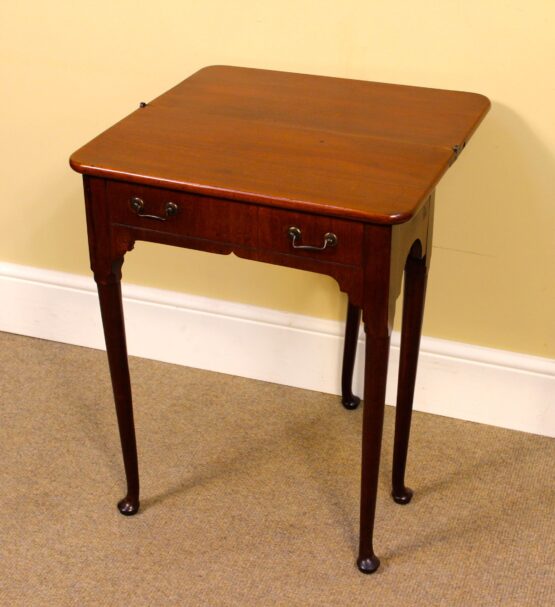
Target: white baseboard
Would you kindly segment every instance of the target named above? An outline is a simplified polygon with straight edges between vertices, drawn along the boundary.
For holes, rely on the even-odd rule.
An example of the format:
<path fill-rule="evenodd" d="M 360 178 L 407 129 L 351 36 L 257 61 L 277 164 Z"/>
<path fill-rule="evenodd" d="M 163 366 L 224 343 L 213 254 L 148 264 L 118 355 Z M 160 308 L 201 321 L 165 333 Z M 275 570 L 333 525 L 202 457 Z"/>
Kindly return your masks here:
<path fill-rule="evenodd" d="M 340 372 L 343 338 L 343 323 L 201 297 L 124 284 L 124 302 L 129 351 L 132 355 L 335 394 L 340 394 Z M 416 410 L 555 437 L 555 360 L 423 337 L 421 347 L 415 402 Z M 0 330 L 87 347 L 104 348 L 95 284 L 92 278 L 0 262 Z M 393 334 L 387 401 L 394 404 L 399 350 L 399 334 Z M 356 394 L 362 393 L 362 356 L 364 335 L 360 335 L 355 379 Z"/>

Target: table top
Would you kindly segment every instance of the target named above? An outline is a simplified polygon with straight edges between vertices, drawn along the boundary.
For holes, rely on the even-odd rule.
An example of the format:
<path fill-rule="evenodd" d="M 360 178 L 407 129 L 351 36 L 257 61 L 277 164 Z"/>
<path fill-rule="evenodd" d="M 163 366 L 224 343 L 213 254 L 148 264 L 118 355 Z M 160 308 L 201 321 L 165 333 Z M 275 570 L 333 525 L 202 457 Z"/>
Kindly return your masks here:
<path fill-rule="evenodd" d="M 490 101 L 480 94 L 226 66 L 212 66 L 203 69 L 104 132 L 72 155 L 69 163 L 76 171 L 89 175 L 153 185 L 236 200 L 386 224 L 400 223 L 412 218 L 489 110 Z"/>

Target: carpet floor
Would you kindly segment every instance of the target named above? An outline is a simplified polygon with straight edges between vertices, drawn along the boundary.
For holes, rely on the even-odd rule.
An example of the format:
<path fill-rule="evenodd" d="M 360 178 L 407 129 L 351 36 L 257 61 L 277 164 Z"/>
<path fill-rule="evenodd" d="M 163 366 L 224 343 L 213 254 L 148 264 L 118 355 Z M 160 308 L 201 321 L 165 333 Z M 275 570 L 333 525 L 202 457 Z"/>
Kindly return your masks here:
<path fill-rule="evenodd" d="M 136 517 L 123 518 L 114 507 L 124 491 L 124 478 L 106 361 L 104 352 L 0 333 L 0 605 L 5 606 L 287 606 L 555 606 L 555 440 L 421 413 L 414 415 L 407 479 L 416 494 L 410 506 L 397 506 L 389 497 L 394 409 L 387 406 L 374 547 L 383 565 L 372 577 L 359 574 L 354 563 L 357 551 L 361 410 L 345 411 L 334 396 L 140 359 L 131 359 L 142 488 L 141 511 Z"/>

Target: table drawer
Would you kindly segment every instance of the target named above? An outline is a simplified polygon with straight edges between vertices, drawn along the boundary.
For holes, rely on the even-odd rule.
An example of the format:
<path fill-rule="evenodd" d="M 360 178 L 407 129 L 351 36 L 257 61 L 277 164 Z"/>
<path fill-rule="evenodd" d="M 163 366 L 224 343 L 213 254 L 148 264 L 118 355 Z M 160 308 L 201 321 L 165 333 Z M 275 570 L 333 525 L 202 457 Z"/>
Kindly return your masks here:
<path fill-rule="evenodd" d="M 183 192 L 114 181 L 109 181 L 107 187 L 111 222 L 117 224 L 195 238 L 254 247 L 257 241 L 256 220 L 257 207 L 244 203 L 232 201 L 223 201 L 209 197 L 194 195 Z"/>
<path fill-rule="evenodd" d="M 360 265 L 362 257 L 362 250 L 363 228 L 362 224 L 335 218 L 287 211 L 263 207 L 259 209 L 259 248 L 302 257 L 308 257 L 319 260 L 352 265 Z"/>

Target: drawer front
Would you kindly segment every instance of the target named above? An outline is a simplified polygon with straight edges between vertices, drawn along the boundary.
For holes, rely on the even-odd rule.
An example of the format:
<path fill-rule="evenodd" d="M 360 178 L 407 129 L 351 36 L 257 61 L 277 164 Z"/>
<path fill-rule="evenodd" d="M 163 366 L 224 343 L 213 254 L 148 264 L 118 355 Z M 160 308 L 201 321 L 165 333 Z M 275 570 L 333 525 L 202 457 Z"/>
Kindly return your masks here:
<path fill-rule="evenodd" d="M 277 209 L 259 208 L 259 249 L 267 250 L 302 257 L 309 257 L 316 260 L 353 265 L 360 265 L 362 257 L 363 226 L 359 223 L 334 218 L 287 211 Z"/>
<path fill-rule="evenodd" d="M 258 209 L 246 203 L 227 201 L 170 190 L 121 182 L 112 181 L 107 184 L 110 210 L 110 218 L 112 223 L 194 238 L 203 239 L 252 247 L 256 246 L 257 237 L 256 230 L 256 214 Z"/>

